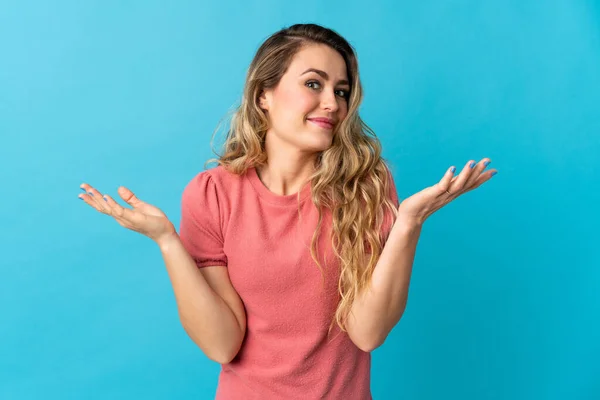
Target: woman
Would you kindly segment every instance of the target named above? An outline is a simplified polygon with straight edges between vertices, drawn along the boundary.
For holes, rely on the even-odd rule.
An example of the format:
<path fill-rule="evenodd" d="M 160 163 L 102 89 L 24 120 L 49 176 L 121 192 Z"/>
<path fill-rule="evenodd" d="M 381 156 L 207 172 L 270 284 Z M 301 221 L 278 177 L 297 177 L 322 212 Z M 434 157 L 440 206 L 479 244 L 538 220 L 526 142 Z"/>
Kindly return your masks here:
<path fill-rule="evenodd" d="M 149 236 L 159 245 L 175 292 L 180 318 L 187 333 L 209 358 L 222 364 L 216 398 L 222 399 L 370 399 L 370 351 L 381 345 L 405 309 L 413 260 L 422 225 L 431 214 L 461 194 L 486 182 L 495 171 L 482 172 L 490 161 L 469 162 L 457 178 L 451 167 L 440 182 L 399 203 L 392 176 L 382 156 L 379 141 L 357 114 L 362 95 L 356 56 L 351 45 L 334 31 L 314 24 L 298 24 L 273 34 L 259 48 L 248 71 L 242 102 L 234 114 L 222 154 L 216 159 L 218 166 L 197 174 L 185 188 L 182 198 L 182 215 L 179 235 L 162 211 L 136 198 L 131 191 L 121 186 L 118 193 L 133 209 L 123 208 L 108 195 L 100 202 L 100 193 L 85 183 L 80 186 L 89 193 L 81 196 L 88 204 L 116 219 L 123 226 Z"/>

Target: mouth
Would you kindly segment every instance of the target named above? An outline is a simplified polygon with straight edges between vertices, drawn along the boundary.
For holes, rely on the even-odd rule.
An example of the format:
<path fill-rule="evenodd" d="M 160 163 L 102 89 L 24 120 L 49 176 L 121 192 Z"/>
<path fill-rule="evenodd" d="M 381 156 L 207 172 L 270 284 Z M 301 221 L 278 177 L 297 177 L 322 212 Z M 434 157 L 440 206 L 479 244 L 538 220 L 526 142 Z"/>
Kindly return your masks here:
<path fill-rule="evenodd" d="M 324 119 L 308 119 L 310 122 L 324 129 L 331 130 L 333 129 L 334 125 L 333 123 L 328 121 Z"/>

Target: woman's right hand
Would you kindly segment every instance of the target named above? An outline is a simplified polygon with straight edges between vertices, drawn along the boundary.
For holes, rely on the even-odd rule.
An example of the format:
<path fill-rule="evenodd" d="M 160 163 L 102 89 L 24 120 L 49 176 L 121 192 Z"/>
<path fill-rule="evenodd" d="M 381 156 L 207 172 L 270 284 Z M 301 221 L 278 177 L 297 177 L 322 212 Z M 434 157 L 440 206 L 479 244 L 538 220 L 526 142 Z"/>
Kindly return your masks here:
<path fill-rule="evenodd" d="M 130 190 L 122 186 L 118 188 L 117 192 L 124 201 L 133 207 L 132 209 L 122 207 L 108 195 L 104 195 L 104 200 L 101 193 L 88 184 L 84 183 L 79 187 L 87 192 L 78 196 L 95 209 L 100 212 L 112 216 L 121 226 L 143 234 L 158 242 L 176 232 L 174 225 L 170 222 L 165 214 L 159 209 L 138 199 Z"/>

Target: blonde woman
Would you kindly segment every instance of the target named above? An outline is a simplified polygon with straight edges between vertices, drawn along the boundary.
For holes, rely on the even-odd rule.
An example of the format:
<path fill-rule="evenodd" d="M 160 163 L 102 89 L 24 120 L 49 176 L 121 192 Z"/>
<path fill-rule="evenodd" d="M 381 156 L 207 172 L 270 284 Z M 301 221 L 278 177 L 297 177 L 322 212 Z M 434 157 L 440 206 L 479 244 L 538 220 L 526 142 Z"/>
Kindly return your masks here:
<path fill-rule="evenodd" d="M 370 399 L 370 351 L 381 345 L 405 311 L 414 256 L 422 225 L 431 214 L 461 194 L 486 182 L 496 171 L 483 171 L 490 160 L 470 161 L 456 178 L 451 167 L 439 182 L 399 203 L 391 173 L 381 155 L 380 142 L 357 114 L 362 95 L 356 56 L 350 44 L 334 31 L 314 24 L 297 24 L 273 34 L 259 48 L 249 68 L 241 103 L 234 113 L 222 152 L 216 160 L 218 166 L 198 173 L 183 190 L 180 233 L 160 210 L 138 199 L 126 187 L 119 187 L 119 196 L 133 208 L 123 208 L 108 195 L 103 196 L 88 184 L 80 185 L 87 193 L 79 196 L 99 211 L 112 216 L 123 226 L 152 238 L 160 247 L 175 293 L 181 322 L 187 333 L 209 358 L 222 364 L 216 399 Z"/>

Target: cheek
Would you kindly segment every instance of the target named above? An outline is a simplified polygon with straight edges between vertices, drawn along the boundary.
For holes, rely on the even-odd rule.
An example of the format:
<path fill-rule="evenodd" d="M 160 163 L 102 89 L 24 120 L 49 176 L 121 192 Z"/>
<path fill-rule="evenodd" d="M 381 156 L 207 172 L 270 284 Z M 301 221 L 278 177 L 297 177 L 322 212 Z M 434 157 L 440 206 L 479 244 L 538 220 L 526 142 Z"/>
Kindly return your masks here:
<path fill-rule="evenodd" d="M 348 113 L 348 104 L 346 100 L 340 102 L 339 115 L 339 120 L 344 120 Z"/>
<path fill-rule="evenodd" d="M 281 106 L 279 111 L 285 116 L 287 121 L 296 120 L 303 120 L 316 106 L 316 96 L 311 95 L 308 91 L 304 91 L 300 89 L 291 89 L 293 90 L 282 91 L 278 99 Z"/>

